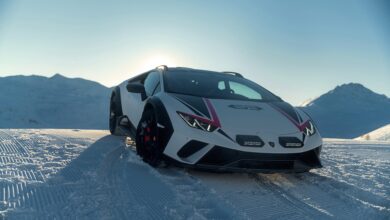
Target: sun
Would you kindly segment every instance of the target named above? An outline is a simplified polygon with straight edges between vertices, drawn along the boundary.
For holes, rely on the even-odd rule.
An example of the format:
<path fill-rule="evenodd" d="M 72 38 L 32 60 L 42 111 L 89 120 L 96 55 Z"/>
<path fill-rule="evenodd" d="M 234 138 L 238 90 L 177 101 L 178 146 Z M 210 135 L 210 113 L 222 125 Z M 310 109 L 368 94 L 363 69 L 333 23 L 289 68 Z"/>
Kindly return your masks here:
<path fill-rule="evenodd" d="M 147 71 L 161 65 L 165 65 L 169 67 L 173 67 L 177 66 L 177 62 L 176 59 L 171 56 L 167 55 L 158 54 L 147 57 L 145 60 L 144 59 L 141 63 L 139 68 L 137 68 L 141 71 Z"/>

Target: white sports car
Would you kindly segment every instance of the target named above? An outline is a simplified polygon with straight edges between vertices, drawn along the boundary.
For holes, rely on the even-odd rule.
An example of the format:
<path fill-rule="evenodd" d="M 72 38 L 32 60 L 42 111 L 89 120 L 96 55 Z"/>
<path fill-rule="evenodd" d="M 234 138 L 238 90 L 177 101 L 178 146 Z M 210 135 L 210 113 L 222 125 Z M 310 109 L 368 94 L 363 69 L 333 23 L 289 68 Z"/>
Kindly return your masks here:
<path fill-rule="evenodd" d="M 153 166 L 158 166 L 163 162 L 173 162 L 180 165 L 219 171 L 253 171 L 272 172 L 289 171 L 302 172 L 321 167 L 320 155 L 322 143 L 322 139 L 310 117 L 303 111 L 292 106 L 259 85 L 245 78 L 240 74 L 232 72 L 217 72 L 185 68 L 169 68 L 164 65 L 132 78 L 114 88 L 111 96 L 109 125 L 111 133 L 115 135 L 126 135 L 135 140 L 137 152 L 143 160 Z"/>

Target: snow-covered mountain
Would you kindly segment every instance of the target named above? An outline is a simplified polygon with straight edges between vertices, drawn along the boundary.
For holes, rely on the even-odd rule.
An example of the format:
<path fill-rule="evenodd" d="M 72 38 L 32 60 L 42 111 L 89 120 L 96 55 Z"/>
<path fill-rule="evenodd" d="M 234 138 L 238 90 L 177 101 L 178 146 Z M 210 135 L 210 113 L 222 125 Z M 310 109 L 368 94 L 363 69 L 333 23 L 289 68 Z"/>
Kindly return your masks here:
<path fill-rule="evenodd" d="M 324 137 L 343 138 L 354 138 L 360 136 L 390 123 L 390 98 L 376 93 L 364 87 L 363 85 L 355 83 L 349 83 L 338 86 L 334 89 L 306 104 L 302 107 L 314 120 L 318 126 L 321 133 Z"/>
<path fill-rule="evenodd" d="M 107 129 L 107 125 L 109 97 L 111 89 L 95 82 L 79 78 L 69 78 L 57 74 L 50 78 L 39 76 L 20 76 L 0 77 L 0 128 L 68 128 L 91 129 Z M 321 133 L 324 137 L 347 138 L 354 138 L 365 134 L 390 123 L 390 99 L 384 95 L 377 94 L 361 85 L 354 83 L 339 86 L 323 95 L 305 103 L 302 108 L 311 115 L 317 124 Z"/>
<path fill-rule="evenodd" d="M 382 127 L 366 134 L 361 136 L 355 139 L 360 140 L 368 140 L 385 141 L 390 141 L 390 124 L 387 125 Z"/>
<path fill-rule="evenodd" d="M 0 128 L 65 128 L 106 129 L 107 127 L 108 109 L 110 89 L 98 83 L 78 78 L 68 78 L 56 73 L 54 76 L 49 78 L 40 76 L 20 76 L 0 77 Z"/>

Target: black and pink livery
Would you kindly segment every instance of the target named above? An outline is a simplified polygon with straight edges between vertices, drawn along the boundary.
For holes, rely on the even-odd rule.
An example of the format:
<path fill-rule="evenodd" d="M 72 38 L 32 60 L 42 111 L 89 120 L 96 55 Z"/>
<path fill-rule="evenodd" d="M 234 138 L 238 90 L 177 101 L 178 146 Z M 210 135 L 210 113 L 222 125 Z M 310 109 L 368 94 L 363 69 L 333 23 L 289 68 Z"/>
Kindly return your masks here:
<path fill-rule="evenodd" d="M 227 72 L 217 72 L 184 68 L 170 68 L 162 66 L 132 78 L 114 88 L 111 99 L 110 116 L 110 129 L 113 134 L 125 134 L 136 140 L 137 152 L 145 161 L 154 166 L 158 166 L 163 162 L 171 162 L 181 165 L 198 168 L 225 171 L 261 171 L 268 172 L 291 171 L 301 172 L 321 167 L 320 156 L 322 139 L 311 118 L 302 110 L 295 108 L 267 90 L 237 73 Z"/>

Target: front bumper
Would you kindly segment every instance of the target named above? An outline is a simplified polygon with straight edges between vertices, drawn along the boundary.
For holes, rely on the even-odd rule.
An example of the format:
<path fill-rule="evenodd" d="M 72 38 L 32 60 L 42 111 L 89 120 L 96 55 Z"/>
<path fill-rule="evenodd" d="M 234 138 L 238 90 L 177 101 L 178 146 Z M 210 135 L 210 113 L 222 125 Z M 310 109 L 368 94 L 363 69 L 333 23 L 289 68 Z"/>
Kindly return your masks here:
<path fill-rule="evenodd" d="M 209 170 L 223 172 L 261 172 L 265 173 L 286 172 L 305 172 L 315 168 L 321 168 L 322 166 L 320 159 L 320 154 L 322 146 L 313 149 L 302 153 L 277 154 L 261 153 L 253 153 L 230 149 L 218 146 L 214 146 L 206 155 L 205 154 L 199 162 L 193 165 L 181 164 L 182 166 L 205 170 Z"/>

